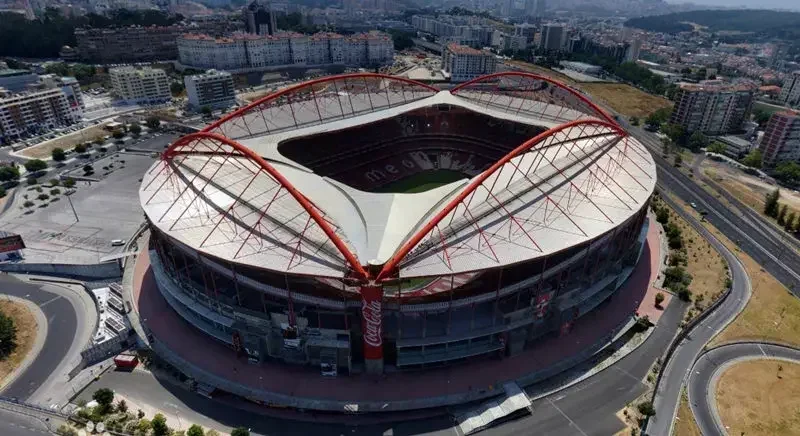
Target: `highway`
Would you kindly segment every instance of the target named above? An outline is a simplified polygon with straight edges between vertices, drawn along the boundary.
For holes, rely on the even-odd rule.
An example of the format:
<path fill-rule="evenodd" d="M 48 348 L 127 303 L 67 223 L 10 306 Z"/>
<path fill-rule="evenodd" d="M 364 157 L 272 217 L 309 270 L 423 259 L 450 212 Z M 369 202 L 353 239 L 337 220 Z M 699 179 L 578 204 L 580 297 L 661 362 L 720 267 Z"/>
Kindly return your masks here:
<path fill-rule="evenodd" d="M 698 209 L 708 212 L 706 220 L 729 238 L 738 244 L 741 249 L 797 295 L 800 293 L 800 256 L 795 251 L 786 249 L 786 240 L 775 232 L 769 231 L 753 223 L 756 218 L 729 208 L 713 195 L 699 186 L 691 179 L 661 157 L 661 143 L 657 136 L 638 127 L 632 126 L 623 120 L 620 124 L 644 145 L 649 148 L 657 166 L 658 184 L 659 188 L 673 193 L 677 197 L 689 203 L 696 203 Z"/>
<path fill-rule="evenodd" d="M 725 368 L 739 361 L 762 359 L 778 359 L 800 363 L 800 350 L 779 345 L 756 343 L 737 343 L 714 348 L 702 354 L 693 367 L 688 383 L 688 395 L 691 408 L 702 434 L 707 436 L 726 434 L 718 414 L 715 395 L 717 380 Z"/>
<path fill-rule="evenodd" d="M 47 291 L 36 285 L 25 283 L 12 276 L 2 274 L 0 278 L 0 289 L 2 293 L 31 301 L 41 309 L 48 321 L 47 335 L 41 351 L 28 368 L 15 380 L 1 391 L 0 395 L 24 401 L 28 400 L 41 385 L 56 372 L 57 368 L 66 357 L 76 335 L 78 324 L 76 310 L 68 299 L 54 293 Z"/>

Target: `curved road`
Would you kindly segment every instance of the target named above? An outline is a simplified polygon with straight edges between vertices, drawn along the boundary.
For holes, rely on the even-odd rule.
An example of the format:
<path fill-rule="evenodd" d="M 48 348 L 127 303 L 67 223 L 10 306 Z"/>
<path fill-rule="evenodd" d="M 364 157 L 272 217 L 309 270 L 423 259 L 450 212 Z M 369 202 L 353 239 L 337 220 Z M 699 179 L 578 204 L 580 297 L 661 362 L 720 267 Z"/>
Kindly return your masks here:
<path fill-rule="evenodd" d="M 717 379 L 724 369 L 739 361 L 762 359 L 775 359 L 792 361 L 800 364 L 800 350 L 784 346 L 771 344 L 751 342 L 726 345 L 714 348 L 702 354 L 692 369 L 690 378 L 688 382 L 688 395 L 691 408 L 702 434 L 707 436 L 725 434 L 717 409 L 715 392 Z"/>
<path fill-rule="evenodd" d="M 0 391 L 0 395 L 24 401 L 29 400 L 39 387 L 53 375 L 68 353 L 74 341 L 78 327 L 77 311 L 69 299 L 52 292 L 42 289 L 42 286 L 23 282 L 12 276 L 1 274 L 0 279 L 0 293 L 10 295 L 30 301 L 38 306 L 44 314 L 48 321 L 47 335 L 41 351 L 26 369 L 10 384 Z"/>
<path fill-rule="evenodd" d="M 658 435 L 670 435 L 682 387 L 694 362 L 705 344 L 730 323 L 744 308 L 752 292 L 750 279 L 738 258 L 723 244 L 691 215 L 675 205 L 669 197 L 661 196 L 671 207 L 684 218 L 706 239 L 719 251 L 729 265 L 733 283 L 731 292 L 708 317 L 696 325 L 685 339 L 678 346 L 663 370 L 662 377 L 656 391 L 654 405 L 657 413 L 648 423 L 647 434 Z"/>

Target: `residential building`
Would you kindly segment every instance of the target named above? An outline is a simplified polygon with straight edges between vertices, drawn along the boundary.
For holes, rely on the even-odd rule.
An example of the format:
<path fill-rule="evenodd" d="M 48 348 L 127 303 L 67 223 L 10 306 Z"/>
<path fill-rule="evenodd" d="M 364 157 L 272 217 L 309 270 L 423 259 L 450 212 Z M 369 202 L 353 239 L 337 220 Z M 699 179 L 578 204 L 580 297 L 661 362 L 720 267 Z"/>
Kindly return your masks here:
<path fill-rule="evenodd" d="M 246 31 L 251 34 L 266 35 L 273 35 L 277 33 L 276 13 L 271 8 L 271 4 L 260 4 L 258 0 L 254 0 L 249 5 L 245 7 L 243 12 Z"/>
<path fill-rule="evenodd" d="M 518 36 L 506 34 L 502 34 L 502 46 L 504 50 L 515 50 L 513 51 L 523 50 L 528 47 L 528 42 L 526 36 Z"/>
<path fill-rule="evenodd" d="M 28 70 L 16 69 L 0 69 L 0 87 L 4 88 L 11 92 L 17 92 L 24 91 L 30 84 L 36 84 L 39 80 L 39 76 Z"/>
<path fill-rule="evenodd" d="M 189 106 L 193 109 L 197 110 L 206 107 L 213 109 L 227 108 L 236 104 L 234 82 L 230 73 L 213 70 L 209 70 L 204 74 L 185 76 L 184 81 L 185 87 L 187 94 Z"/>
<path fill-rule="evenodd" d="M 676 104 L 669 122 L 680 125 L 689 133 L 698 131 L 710 135 L 722 135 L 740 129 L 743 123 L 749 116 L 751 107 L 753 102 L 754 88 L 747 85 L 717 84 L 691 84 L 683 83 L 679 85 L 675 98 Z"/>
<path fill-rule="evenodd" d="M 467 45 L 478 48 L 491 44 L 492 35 L 495 30 L 493 26 L 489 25 L 484 18 L 477 17 L 440 15 L 437 17 L 420 15 L 412 16 L 412 26 L 422 32 L 429 33 L 434 35 L 439 38 L 439 42 L 443 45 L 454 43 L 461 45 Z"/>
<path fill-rule="evenodd" d="M 4 89 L 0 89 L 0 142 L 5 143 L 14 142 L 26 136 L 45 132 L 59 126 L 66 126 L 78 121 L 63 91 L 58 88 L 46 88 L 18 93 L 12 93 Z"/>
<path fill-rule="evenodd" d="M 487 51 L 479 50 L 470 47 L 454 44 L 448 44 L 444 50 L 442 60 L 442 66 L 444 71 L 449 74 L 452 82 L 462 82 L 467 81 L 485 74 L 494 73 L 496 68 L 496 60 L 493 54 Z"/>
<path fill-rule="evenodd" d="M 151 104 L 164 102 L 169 100 L 171 96 L 168 78 L 164 70 L 146 67 L 144 68 L 137 68 L 130 66 L 125 67 L 111 68 L 109 71 L 112 87 L 112 93 L 119 99 L 129 103 L 140 103 Z"/>
<path fill-rule="evenodd" d="M 544 50 L 553 51 L 560 51 L 564 46 L 566 38 L 566 30 L 564 26 L 560 24 L 548 24 L 543 26 L 541 34 L 540 44 L 539 47 Z"/>
<path fill-rule="evenodd" d="M 779 97 L 780 101 L 792 107 L 800 106 L 800 71 L 795 71 L 785 79 Z"/>
<path fill-rule="evenodd" d="M 521 24 L 514 24 L 514 36 L 520 36 L 525 37 L 528 45 L 532 44 L 535 38 L 537 31 L 537 26 L 527 23 Z"/>
<path fill-rule="evenodd" d="M 638 38 L 633 39 L 626 51 L 625 58 L 625 62 L 636 62 L 639 58 L 641 53 L 641 49 L 643 42 L 641 37 L 636 37 Z"/>
<path fill-rule="evenodd" d="M 305 65 L 317 66 L 335 64 L 368 67 L 393 63 L 394 53 L 393 41 L 389 35 L 381 32 L 372 32 L 347 36 L 331 33 L 321 33 L 307 35 L 291 32 L 284 32 L 274 35 L 234 34 L 228 37 L 216 38 L 201 34 L 184 34 L 178 40 L 179 59 L 182 65 L 200 69 L 212 69 L 242 72 L 284 68 L 288 66 Z"/>
<path fill-rule="evenodd" d="M 792 111 L 781 111 L 773 114 L 768 122 L 764 135 L 761 139 L 760 146 L 763 156 L 763 164 L 768 167 L 773 167 L 782 162 L 791 161 L 800 162 L 800 114 Z"/>
<path fill-rule="evenodd" d="M 725 136 L 721 136 L 716 138 L 717 141 L 725 145 L 725 150 L 722 154 L 734 159 L 739 159 L 745 156 L 750 150 L 753 144 L 748 140 L 738 136 L 727 135 Z"/>
<path fill-rule="evenodd" d="M 83 116 L 83 111 L 86 109 L 79 82 L 73 77 L 62 77 L 52 74 L 41 76 L 41 83 L 47 88 L 59 88 L 66 97 L 73 119 L 80 120 Z"/>

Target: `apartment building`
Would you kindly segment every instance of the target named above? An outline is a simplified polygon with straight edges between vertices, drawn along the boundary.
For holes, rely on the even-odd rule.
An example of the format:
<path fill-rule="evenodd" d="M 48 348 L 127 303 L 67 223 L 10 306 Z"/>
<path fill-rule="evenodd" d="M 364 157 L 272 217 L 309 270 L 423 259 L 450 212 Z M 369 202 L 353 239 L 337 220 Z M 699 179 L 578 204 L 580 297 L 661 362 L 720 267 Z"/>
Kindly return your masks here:
<path fill-rule="evenodd" d="M 753 100 L 754 88 L 747 85 L 713 84 L 701 84 L 680 84 L 675 97 L 676 104 L 669 122 L 680 125 L 688 132 L 699 132 L 709 135 L 721 135 L 740 129 L 743 123 L 749 116 Z"/>
<path fill-rule="evenodd" d="M 566 28 L 560 24 L 548 24 L 543 26 L 541 34 L 540 44 L 539 47 L 544 50 L 553 51 L 560 51 L 565 47 L 567 33 Z"/>
<path fill-rule="evenodd" d="M 10 143 L 30 135 L 42 133 L 57 127 L 69 125 L 80 120 L 72 109 L 65 93 L 59 88 L 48 88 L 17 93 L 12 93 L 0 87 L 0 143 Z"/>
<path fill-rule="evenodd" d="M 73 77 L 62 77 L 52 74 L 47 74 L 40 77 L 41 83 L 47 88 L 59 88 L 66 97 L 73 119 L 80 120 L 83 116 L 83 111 L 86 109 L 79 82 Z"/>
<path fill-rule="evenodd" d="M 177 40 L 180 63 L 185 66 L 194 68 L 223 70 L 240 72 L 264 70 L 296 65 L 318 65 L 340 64 L 365 67 L 387 64 L 393 62 L 394 52 L 393 41 L 389 35 L 381 32 L 371 32 L 347 36 L 324 32 L 311 35 L 307 35 L 291 32 L 286 32 L 275 35 L 235 34 L 228 37 L 216 38 L 202 34 L 184 34 Z"/>
<path fill-rule="evenodd" d="M 109 71 L 112 87 L 112 93 L 119 99 L 129 103 L 141 103 L 150 104 L 159 103 L 167 101 L 171 98 L 169 83 L 166 73 L 162 70 L 148 67 L 142 68 L 137 68 L 130 66 L 125 67 L 111 68 Z"/>
<path fill-rule="evenodd" d="M 769 120 L 763 136 L 760 143 L 760 148 L 762 152 L 764 165 L 768 167 L 773 167 L 782 162 L 791 161 L 800 162 L 800 114 L 792 111 L 784 111 L 774 113 Z"/>
<path fill-rule="evenodd" d="M 462 82 L 467 81 L 485 74 L 489 74 L 495 72 L 496 66 L 496 59 L 492 53 L 457 44 L 450 44 L 445 47 L 442 58 L 442 66 L 444 71 L 449 74 L 452 82 Z"/>
<path fill-rule="evenodd" d="M 188 76 L 184 77 L 184 82 L 190 108 L 196 110 L 206 107 L 213 109 L 227 108 L 236 104 L 234 82 L 230 73 L 213 70 L 210 70 L 203 74 Z"/>
<path fill-rule="evenodd" d="M 800 71 L 795 71 L 785 79 L 779 97 L 780 101 L 790 106 L 795 107 L 800 106 Z"/>

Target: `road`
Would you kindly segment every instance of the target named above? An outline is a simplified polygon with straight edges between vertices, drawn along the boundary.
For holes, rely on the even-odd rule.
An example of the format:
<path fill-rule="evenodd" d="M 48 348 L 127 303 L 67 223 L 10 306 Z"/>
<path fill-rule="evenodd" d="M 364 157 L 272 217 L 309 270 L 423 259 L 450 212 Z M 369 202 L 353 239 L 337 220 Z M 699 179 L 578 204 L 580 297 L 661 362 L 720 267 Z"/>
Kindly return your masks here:
<path fill-rule="evenodd" d="M 0 392 L 5 397 L 16 398 L 20 401 L 28 400 L 41 385 L 56 372 L 56 368 L 66 357 L 75 337 L 78 327 L 78 322 L 76 310 L 70 301 L 66 298 L 45 290 L 36 285 L 25 283 L 9 275 L 0 275 L 0 292 L 31 301 L 41 309 L 48 321 L 47 335 L 41 351 L 28 368 L 12 383 Z"/>
<path fill-rule="evenodd" d="M 49 435 L 48 427 L 39 419 L 12 411 L 4 408 L 0 408 L 0 435 L 5 436 L 40 436 L 44 434 Z"/>
<path fill-rule="evenodd" d="M 661 157 L 661 144 L 659 139 L 651 133 L 629 124 L 623 120 L 621 123 L 633 136 L 650 149 L 657 167 L 658 185 L 661 189 L 669 191 L 688 203 L 696 203 L 699 209 L 708 212 L 706 220 L 729 238 L 737 243 L 741 249 L 797 295 L 800 295 L 800 255 L 794 251 L 786 249 L 785 240 L 774 233 L 765 231 L 759 226 L 753 224 L 753 217 L 745 216 L 740 211 L 732 210 L 722 203 L 714 196 L 699 186 L 691 179 Z"/>
<path fill-rule="evenodd" d="M 716 380 L 726 367 L 738 361 L 760 359 L 779 359 L 800 363 L 800 350 L 778 345 L 755 343 L 739 343 L 714 348 L 704 353 L 699 358 L 692 369 L 688 384 L 688 395 L 691 408 L 702 434 L 707 436 L 726 434 L 718 414 L 716 402 Z"/>

